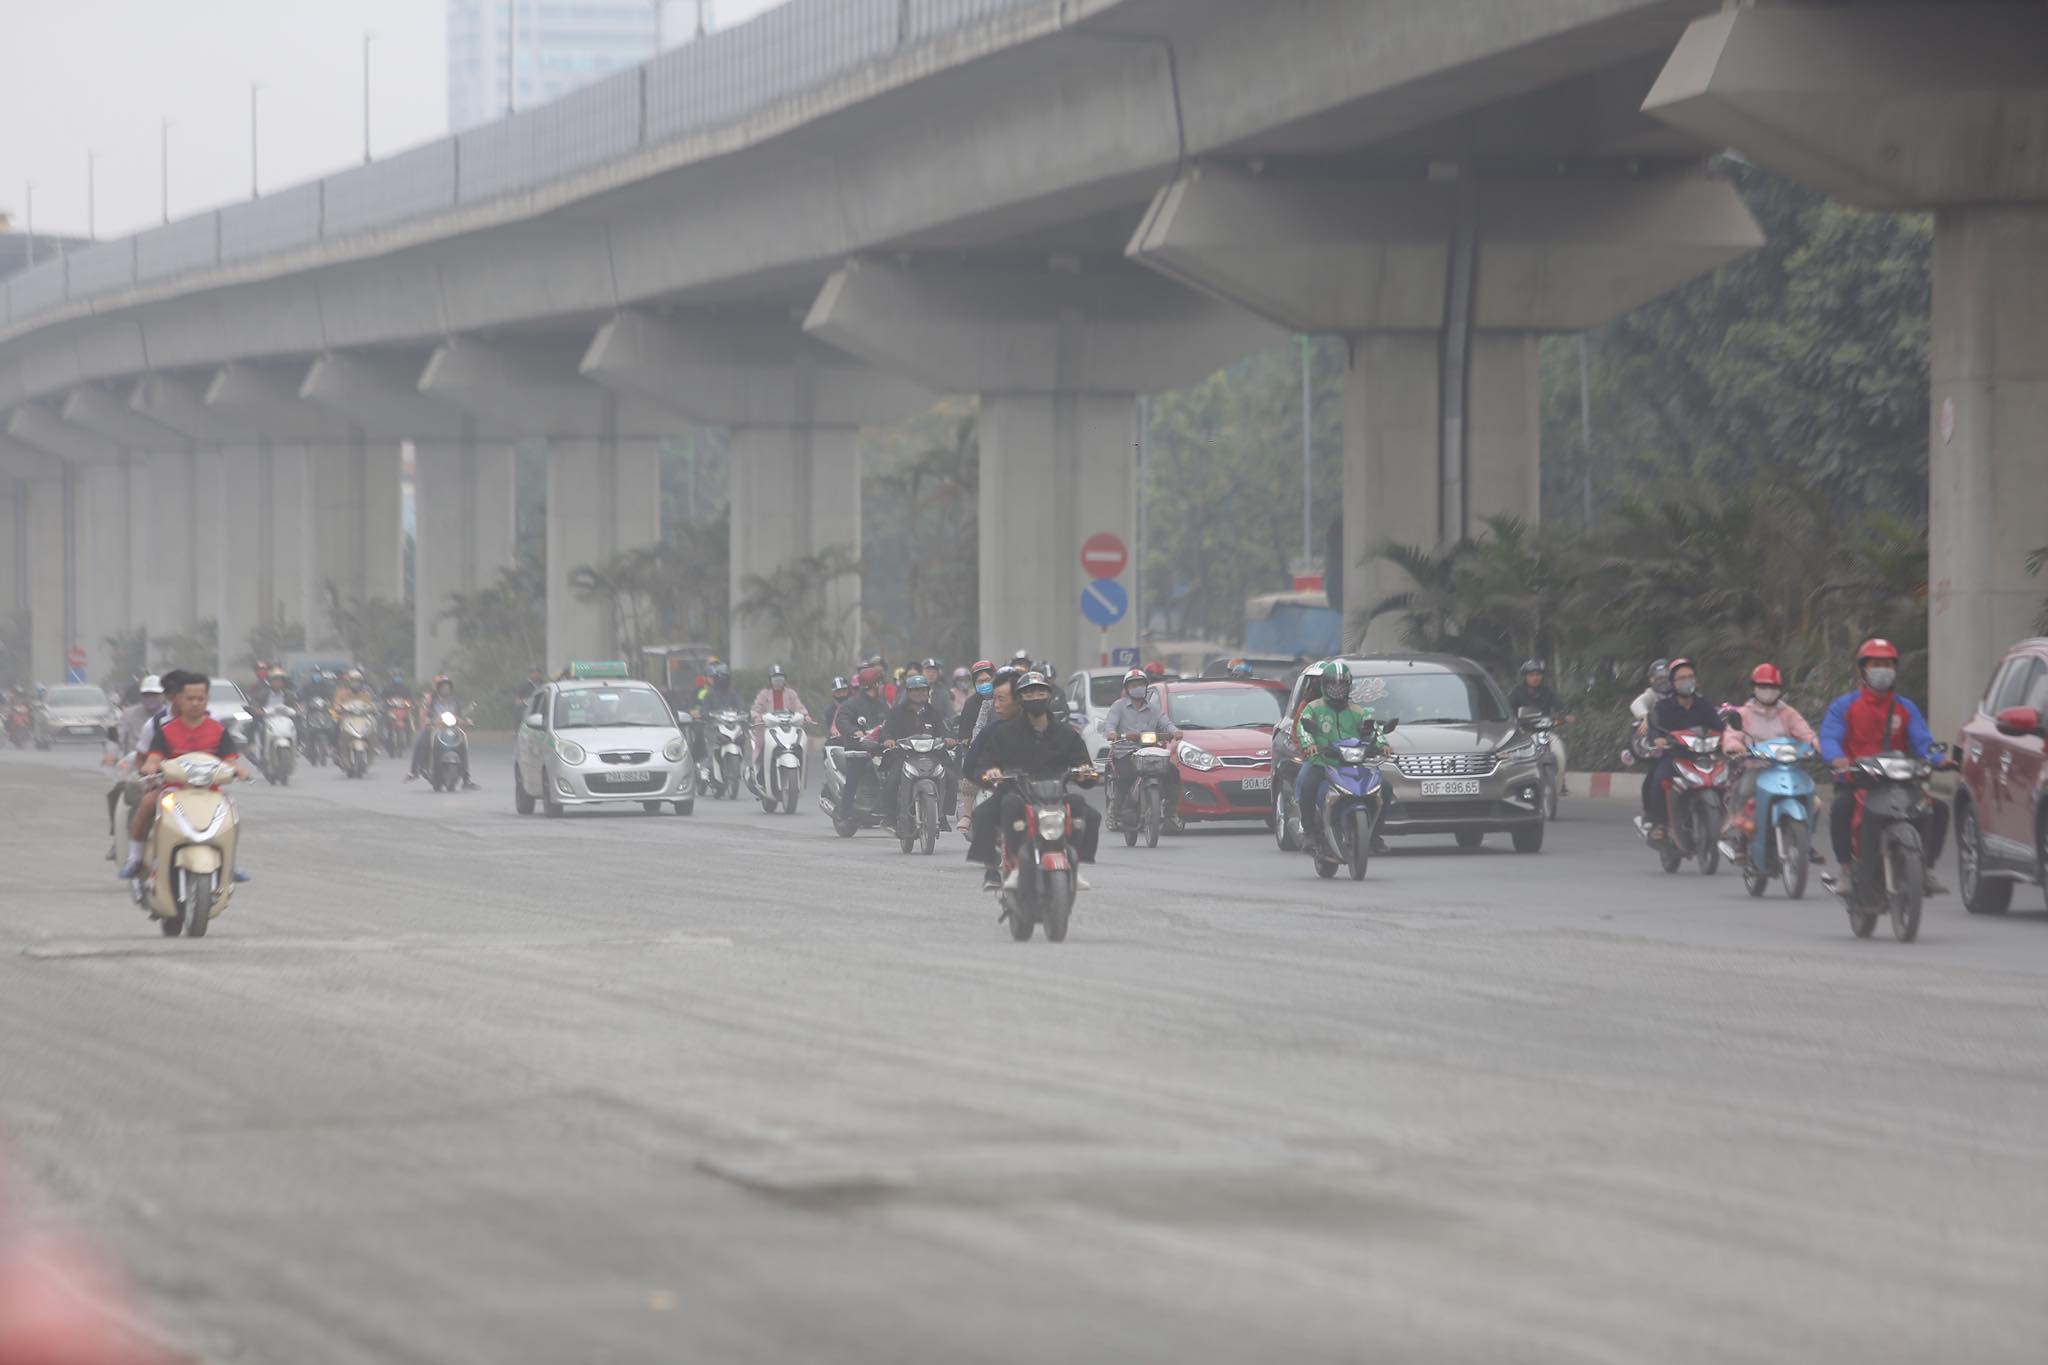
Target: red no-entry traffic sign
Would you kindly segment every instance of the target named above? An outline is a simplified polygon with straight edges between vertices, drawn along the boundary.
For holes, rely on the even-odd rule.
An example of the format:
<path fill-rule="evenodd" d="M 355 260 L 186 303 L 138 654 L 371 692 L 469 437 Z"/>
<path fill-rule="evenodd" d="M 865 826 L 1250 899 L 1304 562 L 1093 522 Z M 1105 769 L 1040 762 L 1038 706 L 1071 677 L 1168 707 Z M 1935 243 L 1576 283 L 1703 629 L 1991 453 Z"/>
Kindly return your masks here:
<path fill-rule="evenodd" d="M 1128 563 L 1128 551 L 1124 542 L 1114 534 L 1103 532 L 1091 536 L 1084 544 L 1081 551 L 1081 565 L 1090 579 L 1106 579 L 1121 576 Z"/>

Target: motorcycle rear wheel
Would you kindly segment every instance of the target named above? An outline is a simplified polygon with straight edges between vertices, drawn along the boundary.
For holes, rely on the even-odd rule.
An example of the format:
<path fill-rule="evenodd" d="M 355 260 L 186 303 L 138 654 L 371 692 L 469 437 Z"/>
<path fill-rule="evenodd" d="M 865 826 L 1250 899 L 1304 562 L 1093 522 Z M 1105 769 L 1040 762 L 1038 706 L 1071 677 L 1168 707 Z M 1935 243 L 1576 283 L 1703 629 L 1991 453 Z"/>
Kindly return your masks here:
<path fill-rule="evenodd" d="M 1851 907 L 1848 912 L 1852 930 L 1856 937 L 1866 939 L 1872 937 L 1878 917 L 1873 913 L 1862 913 Z"/>
<path fill-rule="evenodd" d="M 1768 874 L 1752 866 L 1746 865 L 1741 869 L 1745 889 L 1752 898 L 1762 898 L 1769 881 Z"/>

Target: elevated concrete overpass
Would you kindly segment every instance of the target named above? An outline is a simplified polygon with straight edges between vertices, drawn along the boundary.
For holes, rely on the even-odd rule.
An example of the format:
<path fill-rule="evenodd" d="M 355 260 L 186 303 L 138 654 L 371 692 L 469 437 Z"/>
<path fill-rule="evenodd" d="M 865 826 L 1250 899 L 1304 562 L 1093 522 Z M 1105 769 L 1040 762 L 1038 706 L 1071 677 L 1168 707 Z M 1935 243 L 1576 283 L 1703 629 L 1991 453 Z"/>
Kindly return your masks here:
<path fill-rule="evenodd" d="M 542 437 L 549 445 L 549 656 L 609 648 L 604 618 L 565 589 L 568 570 L 659 534 L 656 440 L 696 422 L 735 430 L 733 581 L 859 534 L 855 430 L 946 393 L 979 393 L 983 403 L 982 636 L 988 649 L 1023 642 L 1070 661 L 1097 647 L 1077 616 L 1080 541 L 1134 526 L 1133 395 L 1186 383 L 1296 327 L 1352 337 L 1344 500 L 1352 553 L 1386 536 L 1456 536 L 1487 513 L 1537 511 L 1536 336 L 1596 325 L 1757 244 L 1757 230 L 1729 189 L 1698 174 L 1704 155 L 1752 132 L 1643 102 L 1718 32 L 1784 16 L 1723 12 L 1713 0 L 795 0 L 770 15 L 545 107 L 373 165 L 86 251 L 10 280 L 0 335 L 0 467 L 16 477 L 14 594 L 36 608 L 38 660 L 145 618 L 160 632 L 216 616 L 227 655 L 266 613 L 298 615 L 322 583 L 389 597 L 397 587 L 396 443 L 419 442 L 420 667 L 446 657 L 433 607 L 510 555 L 510 440 Z M 1853 34 L 1871 19 L 1861 7 L 1832 7 L 1798 20 Z M 1349 601 L 1386 590 L 1373 564 L 1349 567 Z M 763 663 L 774 643 L 740 627 L 736 657 Z M 1957 577 L 1946 590 L 1975 603 L 1995 585 Z M 2021 74 L 1993 97 L 2039 99 Z"/>

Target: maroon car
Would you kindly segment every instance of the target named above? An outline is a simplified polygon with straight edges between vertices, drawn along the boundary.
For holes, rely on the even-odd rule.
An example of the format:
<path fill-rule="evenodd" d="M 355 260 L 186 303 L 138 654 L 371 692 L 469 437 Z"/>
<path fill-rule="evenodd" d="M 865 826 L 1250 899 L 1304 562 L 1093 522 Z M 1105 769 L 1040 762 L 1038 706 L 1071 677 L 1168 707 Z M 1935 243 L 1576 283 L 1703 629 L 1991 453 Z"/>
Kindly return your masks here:
<path fill-rule="evenodd" d="M 2048 722 L 2048 637 L 2016 643 L 1996 669 L 1970 721 L 1962 728 L 1957 745 L 1962 779 L 1954 799 L 1958 865 L 1964 906 L 1974 914 L 1998 914 L 2007 911 L 2016 882 L 2048 887 L 2048 764 L 2044 764 L 2044 722 Z"/>

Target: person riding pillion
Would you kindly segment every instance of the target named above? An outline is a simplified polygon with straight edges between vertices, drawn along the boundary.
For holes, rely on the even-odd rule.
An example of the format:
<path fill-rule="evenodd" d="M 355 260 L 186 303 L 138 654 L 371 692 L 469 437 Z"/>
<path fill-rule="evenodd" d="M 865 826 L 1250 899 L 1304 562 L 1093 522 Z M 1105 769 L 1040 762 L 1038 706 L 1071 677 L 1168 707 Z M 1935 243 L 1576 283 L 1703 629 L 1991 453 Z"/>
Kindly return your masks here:
<path fill-rule="evenodd" d="M 1376 753 L 1384 747 L 1384 736 L 1371 709 L 1351 704 L 1353 680 L 1349 667 L 1340 661 L 1324 663 L 1319 671 L 1320 697 L 1304 706 L 1294 722 L 1293 741 L 1303 763 L 1296 782 L 1296 799 L 1305 830 L 1313 839 L 1320 830 L 1320 803 L 1332 769 L 1340 764 L 1337 750 L 1342 746 L 1364 744 Z"/>
<path fill-rule="evenodd" d="M 1016 679 L 1015 688 L 1020 714 L 988 729 L 971 754 L 979 784 L 990 787 L 1004 777 L 1043 780 L 1063 778 L 1072 770 L 1093 773 L 1086 745 L 1074 727 L 1056 721 L 1053 712 L 1054 689 L 1042 673 L 1029 672 Z M 1011 789 L 998 801 L 986 801 L 974 812 L 968 860 L 986 864 L 985 887 L 995 889 L 1004 886 L 997 857 L 997 832 L 1013 846 L 1025 823 L 1024 797 Z M 1100 817 L 1087 802 L 1070 799 L 1069 808 L 1074 824 L 1073 846 L 1083 864 L 1094 862 L 1100 830 Z M 1086 879 L 1076 875 L 1077 889 L 1090 889 Z"/>
<path fill-rule="evenodd" d="M 1658 757 L 1645 780 L 1642 796 L 1643 811 L 1642 824 L 1653 839 L 1662 839 L 1670 818 L 1664 784 L 1677 774 L 1672 736 L 1685 730 L 1723 731 L 1726 724 L 1718 709 L 1699 689 L 1696 666 L 1688 658 L 1671 659 L 1668 670 L 1671 694 L 1660 698 L 1645 720 L 1646 733 Z"/>
<path fill-rule="evenodd" d="M 1170 746 L 1182 733 L 1167 714 L 1162 701 L 1153 695 L 1149 677 L 1140 669 L 1132 668 L 1122 678 L 1122 693 L 1107 711 L 1102 726 L 1111 745 L 1112 795 L 1108 813 L 1111 828 L 1116 828 L 1136 778 L 1135 765 L 1126 758 L 1118 758 L 1114 745 L 1120 742 L 1139 742 L 1146 733 L 1155 734 L 1161 743 Z M 1164 798 L 1169 819 L 1178 808 L 1181 785 L 1177 768 L 1169 764 L 1167 775 L 1169 789 Z"/>

